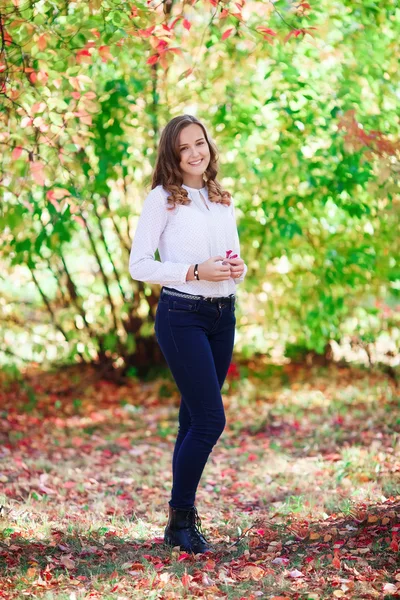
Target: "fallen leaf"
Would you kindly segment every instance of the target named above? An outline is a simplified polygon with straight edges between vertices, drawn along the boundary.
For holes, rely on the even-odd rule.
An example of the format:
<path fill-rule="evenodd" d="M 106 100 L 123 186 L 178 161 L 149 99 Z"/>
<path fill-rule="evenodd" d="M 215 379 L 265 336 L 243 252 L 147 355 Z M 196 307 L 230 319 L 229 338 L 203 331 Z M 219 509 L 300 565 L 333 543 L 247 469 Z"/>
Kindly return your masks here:
<path fill-rule="evenodd" d="M 264 569 L 255 565 L 248 565 L 242 569 L 239 574 L 239 577 L 245 579 L 251 579 L 255 581 L 257 581 L 261 579 L 264 575 Z"/>
<path fill-rule="evenodd" d="M 300 571 L 296 569 L 293 569 L 289 574 L 289 576 L 293 578 L 304 577 L 304 574 Z"/>
<path fill-rule="evenodd" d="M 60 560 L 60 563 L 66 567 L 68 569 L 73 569 L 75 568 L 75 564 L 73 560 L 72 560 L 67 556 L 62 556 Z"/>
<path fill-rule="evenodd" d="M 383 587 L 383 592 L 388 593 L 396 593 L 397 591 L 397 586 L 391 583 L 386 583 Z"/>
<path fill-rule="evenodd" d="M 190 582 L 193 578 L 193 576 L 189 574 L 185 573 L 181 578 L 181 581 L 184 586 L 189 586 Z"/>
<path fill-rule="evenodd" d="M 271 561 L 273 565 L 274 564 L 278 564 L 285 565 L 285 566 L 289 563 L 289 559 L 284 557 L 277 557 Z"/>

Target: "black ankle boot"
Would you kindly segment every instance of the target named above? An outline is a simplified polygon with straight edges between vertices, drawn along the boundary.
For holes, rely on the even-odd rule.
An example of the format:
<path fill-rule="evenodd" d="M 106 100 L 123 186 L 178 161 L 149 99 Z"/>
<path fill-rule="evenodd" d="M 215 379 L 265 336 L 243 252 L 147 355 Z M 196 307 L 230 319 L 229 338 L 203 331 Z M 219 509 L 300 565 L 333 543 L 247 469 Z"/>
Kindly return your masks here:
<path fill-rule="evenodd" d="M 195 506 L 190 509 L 182 509 L 174 508 L 169 505 L 169 516 L 168 523 L 165 529 L 164 537 L 164 541 L 167 545 L 174 546 L 180 546 L 182 550 L 193 552 L 194 554 L 201 553 L 212 550 L 201 531 L 201 521 Z"/>

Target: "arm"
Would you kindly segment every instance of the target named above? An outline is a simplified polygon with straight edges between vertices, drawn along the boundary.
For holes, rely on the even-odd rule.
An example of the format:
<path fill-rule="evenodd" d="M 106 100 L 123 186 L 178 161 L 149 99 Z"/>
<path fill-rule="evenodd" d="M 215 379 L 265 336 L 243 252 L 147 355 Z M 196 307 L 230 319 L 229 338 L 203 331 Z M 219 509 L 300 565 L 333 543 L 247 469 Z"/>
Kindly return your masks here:
<path fill-rule="evenodd" d="M 129 260 L 129 272 L 133 279 L 150 283 L 154 283 L 166 285 L 173 284 L 181 284 L 186 282 L 188 271 L 191 266 L 191 263 L 177 263 L 169 261 L 161 262 L 154 259 L 155 252 L 158 247 L 160 237 L 167 223 L 167 214 L 166 207 L 163 201 L 162 192 L 158 189 L 152 189 L 145 199 L 141 214 L 140 214 L 131 248 Z"/>
<path fill-rule="evenodd" d="M 240 252 L 240 245 L 237 227 L 236 222 L 236 218 L 234 202 L 231 196 L 231 204 L 230 208 L 233 216 L 235 225 L 234 230 L 234 245 L 232 254 L 237 254 L 241 259 Z M 244 271 L 242 275 L 238 278 L 233 279 L 235 283 L 239 283 L 243 281 L 246 275 L 248 268 L 246 263 L 244 263 Z"/>

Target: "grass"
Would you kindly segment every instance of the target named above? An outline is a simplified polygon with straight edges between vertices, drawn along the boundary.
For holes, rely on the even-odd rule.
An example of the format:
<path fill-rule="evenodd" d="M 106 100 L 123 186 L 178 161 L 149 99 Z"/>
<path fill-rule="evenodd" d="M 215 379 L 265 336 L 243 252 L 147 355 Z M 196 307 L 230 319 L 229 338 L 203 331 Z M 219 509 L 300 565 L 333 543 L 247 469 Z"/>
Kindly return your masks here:
<path fill-rule="evenodd" d="M 207 535 L 217 549 L 214 555 L 193 556 L 164 546 L 163 539 L 171 482 L 172 451 L 177 429 L 178 394 L 174 383 L 168 377 L 143 384 L 133 378 L 120 388 L 99 380 L 79 393 L 79 402 L 69 400 L 75 396 L 60 392 L 73 380 L 69 374 L 31 374 L 24 388 L 4 385 L 0 419 L 0 505 L 5 506 L 0 517 L 0 598 L 119 598 L 227 598 L 232 600 L 283 597 L 297 600 L 335 598 L 385 598 L 384 584 L 391 583 L 400 591 L 399 555 L 396 549 L 396 526 L 400 524 L 399 400 L 393 383 L 378 373 L 370 374 L 364 369 L 282 367 L 266 370 L 261 362 L 250 371 L 246 379 L 225 381 L 223 393 L 228 425 L 210 456 L 199 487 L 196 503 Z M 28 406 L 24 403 L 24 390 L 29 389 Z"/>

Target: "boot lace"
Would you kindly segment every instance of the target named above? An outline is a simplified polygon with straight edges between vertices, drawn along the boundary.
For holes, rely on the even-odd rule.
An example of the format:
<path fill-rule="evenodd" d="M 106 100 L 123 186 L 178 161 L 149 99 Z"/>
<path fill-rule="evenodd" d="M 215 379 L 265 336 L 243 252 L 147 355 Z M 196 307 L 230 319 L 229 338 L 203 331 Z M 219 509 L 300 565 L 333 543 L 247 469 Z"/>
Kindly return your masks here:
<path fill-rule="evenodd" d="M 194 527 L 196 531 L 196 533 L 200 534 L 206 542 L 205 534 L 202 527 L 201 520 L 196 507 L 193 508 L 194 520 Z"/>

